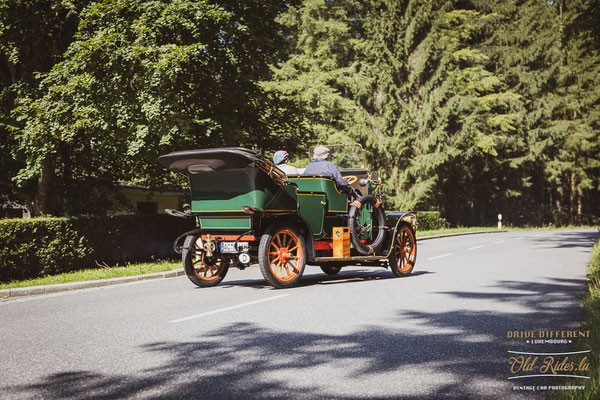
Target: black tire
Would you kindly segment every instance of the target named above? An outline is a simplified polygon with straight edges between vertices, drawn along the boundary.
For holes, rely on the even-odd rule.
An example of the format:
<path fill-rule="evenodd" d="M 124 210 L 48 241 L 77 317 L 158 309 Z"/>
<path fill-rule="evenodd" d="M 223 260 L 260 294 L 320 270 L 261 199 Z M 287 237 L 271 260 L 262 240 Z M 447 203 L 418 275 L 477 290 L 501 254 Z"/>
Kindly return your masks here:
<path fill-rule="evenodd" d="M 197 244 L 198 236 L 189 236 L 186 240 L 183 247 L 182 258 L 185 272 L 189 279 L 196 285 L 200 287 L 212 287 L 218 285 L 224 278 L 228 272 L 229 264 L 227 259 L 213 257 L 205 262 L 205 251 Z"/>
<path fill-rule="evenodd" d="M 306 258 L 306 247 L 304 238 L 294 228 L 282 226 L 277 228 L 271 233 L 264 234 L 260 240 L 258 256 L 259 260 L 259 266 L 262 274 L 269 284 L 276 288 L 287 288 L 295 286 L 301 278 L 305 268 Z"/>
<path fill-rule="evenodd" d="M 400 277 L 408 276 L 412 271 L 416 262 L 417 252 L 417 246 L 414 232 L 408 224 L 403 223 L 398 228 L 394 235 L 391 245 L 390 254 L 388 257 L 390 267 L 395 276 Z"/>
<path fill-rule="evenodd" d="M 365 245 L 360 240 L 360 236 L 358 218 L 365 204 L 369 204 L 373 206 L 373 213 L 377 218 L 378 226 L 385 226 L 385 214 L 382 203 L 380 202 L 374 197 L 370 195 L 365 195 L 360 197 L 352 203 L 348 215 L 348 224 L 350 231 L 351 240 L 355 249 L 361 253 L 367 255 L 375 253 L 382 245 L 385 239 L 386 233 L 386 229 L 378 229 L 378 234 L 374 241 L 369 245 Z"/>
<path fill-rule="evenodd" d="M 335 275 L 339 273 L 342 267 L 340 266 L 332 266 L 326 265 L 328 266 L 322 265 L 320 267 L 324 273 L 325 273 L 328 275 Z"/>

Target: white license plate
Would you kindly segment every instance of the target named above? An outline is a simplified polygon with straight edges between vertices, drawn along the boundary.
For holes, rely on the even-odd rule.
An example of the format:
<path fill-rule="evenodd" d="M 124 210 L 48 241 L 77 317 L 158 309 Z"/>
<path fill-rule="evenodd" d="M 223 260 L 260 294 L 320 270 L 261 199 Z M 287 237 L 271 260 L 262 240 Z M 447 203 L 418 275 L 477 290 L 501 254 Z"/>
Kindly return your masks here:
<path fill-rule="evenodd" d="M 221 242 L 220 245 L 220 249 L 221 253 L 238 253 L 238 250 L 236 250 L 235 246 L 235 242 Z M 248 247 L 248 242 L 238 242 L 238 248 L 240 250 L 247 249 Z"/>

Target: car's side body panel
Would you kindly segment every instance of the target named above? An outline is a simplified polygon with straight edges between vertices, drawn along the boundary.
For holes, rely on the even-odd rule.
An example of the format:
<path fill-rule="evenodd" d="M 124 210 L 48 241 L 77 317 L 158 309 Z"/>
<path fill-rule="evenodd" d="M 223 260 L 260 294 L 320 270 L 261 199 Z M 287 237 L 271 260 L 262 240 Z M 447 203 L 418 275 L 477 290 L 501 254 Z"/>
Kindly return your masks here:
<path fill-rule="evenodd" d="M 321 218 L 322 232 L 313 230 L 315 240 L 326 239 L 332 239 L 333 228 L 347 226 L 347 215 L 349 200 L 347 196 L 338 190 L 334 181 L 330 177 L 307 176 L 290 177 L 290 180 L 298 185 L 298 189 L 306 193 L 321 193 L 324 197 L 326 204 L 325 214 L 323 215 L 316 202 L 311 206 L 302 206 L 302 198 L 299 196 L 300 214 L 306 219 Z M 366 205 L 365 212 L 361 213 L 360 220 L 360 225 L 371 226 L 371 213 L 370 206 Z M 369 229 L 362 233 L 360 238 L 363 240 L 371 240 L 373 231 Z M 316 215 L 309 215 L 312 213 L 316 213 Z"/>
<path fill-rule="evenodd" d="M 299 208 L 299 214 L 309 225 L 315 240 L 319 240 L 325 235 L 324 226 L 324 222 L 325 208 L 327 203 L 325 194 L 320 192 L 306 192 L 298 191 L 297 196 Z"/>
<path fill-rule="evenodd" d="M 246 168 L 226 169 L 214 171 L 201 171 L 190 175 L 191 191 L 191 212 L 196 213 L 211 213 L 240 212 L 243 206 L 252 207 L 262 211 L 295 212 L 297 208 L 296 189 L 294 185 L 279 184 L 275 182 L 265 173 L 261 169 L 254 167 L 244 167 Z"/>
<path fill-rule="evenodd" d="M 297 184 L 299 190 L 305 192 L 320 192 L 325 194 L 327 199 L 327 213 L 348 213 L 348 197 L 339 191 L 336 186 L 334 180 L 328 177 L 308 176 L 301 176 L 299 177 L 290 177 L 289 180 Z"/>

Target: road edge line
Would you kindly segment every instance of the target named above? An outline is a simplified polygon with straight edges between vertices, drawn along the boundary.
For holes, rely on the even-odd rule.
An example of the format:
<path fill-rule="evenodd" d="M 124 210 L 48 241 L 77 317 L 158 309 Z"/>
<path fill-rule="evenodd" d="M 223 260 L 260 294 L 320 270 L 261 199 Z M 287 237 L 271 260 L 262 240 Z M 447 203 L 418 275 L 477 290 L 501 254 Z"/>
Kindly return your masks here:
<path fill-rule="evenodd" d="M 14 288 L 4 289 L 0 290 L 0 299 L 5 298 L 10 298 L 54 293 L 75 290 L 100 287 L 146 280 L 176 277 L 184 275 L 186 271 L 183 268 L 179 269 L 154 273 L 113 278 L 93 280 L 89 281 L 76 282 L 48 285 Z"/>
<path fill-rule="evenodd" d="M 438 235 L 428 236 L 417 238 L 416 241 L 430 240 L 450 237 L 463 236 L 479 234 L 505 233 L 509 231 L 505 230 L 491 230 L 489 231 L 483 231 L 463 232 L 455 233 Z"/>

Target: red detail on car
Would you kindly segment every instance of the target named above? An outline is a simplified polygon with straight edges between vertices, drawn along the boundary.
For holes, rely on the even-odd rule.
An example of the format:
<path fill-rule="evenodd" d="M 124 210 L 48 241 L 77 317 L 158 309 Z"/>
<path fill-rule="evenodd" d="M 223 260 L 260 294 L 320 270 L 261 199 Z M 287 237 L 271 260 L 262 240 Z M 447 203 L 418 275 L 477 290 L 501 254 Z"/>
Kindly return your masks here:
<path fill-rule="evenodd" d="M 333 249 L 333 246 L 331 241 L 316 241 L 315 244 L 315 250 L 329 250 Z"/>
<path fill-rule="evenodd" d="M 238 239 L 240 235 L 225 235 L 211 234 L 211 239 L 219 241 L 234 241 Z M 257 240 L 255 236 L 251 235 L 245 235 L 240 238 L 239 241 L 255 241 Z M 206 235 L 202 235 L 202 240 L 206 240 Z"/>

